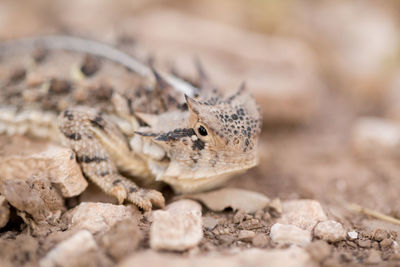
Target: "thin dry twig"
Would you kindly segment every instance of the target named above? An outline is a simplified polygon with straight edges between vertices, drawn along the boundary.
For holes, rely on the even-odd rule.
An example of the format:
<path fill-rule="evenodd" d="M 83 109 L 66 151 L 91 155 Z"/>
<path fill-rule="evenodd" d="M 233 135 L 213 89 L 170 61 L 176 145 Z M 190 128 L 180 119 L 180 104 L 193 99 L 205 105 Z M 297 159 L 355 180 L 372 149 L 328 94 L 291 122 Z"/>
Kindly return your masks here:
<path fill-rule="evenodd" d="M 363 207 L 357 204 L 352 203 L 347 205 L 347 209 L 351 211 L 352 212 L 363 214 L 388 222 L 395 224 L 400 225 L 400 220 L 395 218 L 391 216 L 386 215 L 377 211 L 366 208 Z"/>

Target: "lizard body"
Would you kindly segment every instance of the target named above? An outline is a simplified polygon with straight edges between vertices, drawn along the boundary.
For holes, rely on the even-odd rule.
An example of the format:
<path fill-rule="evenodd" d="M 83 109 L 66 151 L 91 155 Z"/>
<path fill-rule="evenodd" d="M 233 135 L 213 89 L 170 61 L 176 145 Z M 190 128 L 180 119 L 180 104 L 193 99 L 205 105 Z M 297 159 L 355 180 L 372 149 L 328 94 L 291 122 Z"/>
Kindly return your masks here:
<path fill-rule="evenodd" d="M 234 94 L 226 96 L 211 86 L 200 65 L 198 87 L 172 75 L 158 72 L 119 50 L 97 42 L 66 36 L 47 36 L 0 43 L 0 133 L 12 134 L 24 134 L 51 139 L 69 147 L 73 150 L 84 174 L 107 193 L 116 197 L 121 202 L 127 200 L 146 210 L 151 209 L 152 205 L 163 206 L 164 200 L 162 194 L 153 189 L 146 189 L 161 181 L 170 184 L 177 193 L 202 191 L 218 186 L 234 174 L 253 167 L 258 163 L 257 144 L 261 128 L 261 114 L 253 98 L 242 85 Z M 87 55 L 82 64 L 82 53 Z M 134 177 L 136 182 L 124 176 Z"/>

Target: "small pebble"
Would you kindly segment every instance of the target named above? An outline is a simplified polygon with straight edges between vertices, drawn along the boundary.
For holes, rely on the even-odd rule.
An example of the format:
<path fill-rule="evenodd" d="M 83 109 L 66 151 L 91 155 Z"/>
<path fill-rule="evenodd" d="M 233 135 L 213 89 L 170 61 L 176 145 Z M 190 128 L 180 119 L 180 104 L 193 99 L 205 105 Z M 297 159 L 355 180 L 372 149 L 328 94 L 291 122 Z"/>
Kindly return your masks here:
<path fill-rule="evenodd" d="M 349 240 L 354 240 L 358 238 L 358 233 L 355 231 L 351 231 L 347 233 L 347 236 Z"/>
<path fill-rule="evenodd" d="M 332 250 L 330 245 L 326 242 L 322 240 L 318 240 L 309 244 L 306 248 L 307 252 L 309 253 L 312 258 L 318 262 L 321 262 L 328 258 L 330 255 Z"/>
<path fill-rule="evenodd" d="M 242 241 L 249 242 L 255 237 L 255 233 L 254 231 L 246 230 L 242 230 L 239 232 L 238 239 Z"/>
<path fill-rule="evenodd" d="M 391 248 L 393 244 L 393 240 L 392 240 L 388 238 L 385 239 L 380 242 L 380 246 L 382 250 L 386 250 Z"/>
<path fill-rule="evenodd" d="M 256 219 L 262 219 L 264 215 L 264 211 L 262 209 L 258 209 L 260 210 L 257 210 L 254 216 Z"/>
<path fill-rule="evenodd" d="M 241 223 L 244 219 L 246 214 L 245 213 L 244 211 L 240 210 L 238 210 L 234 216 L 233 218 L 233 222 L 237 224 Z"/>
<path fill-rule="evenodd" d="M 231 244 L 235 241 L 235 237 L 233 235 L 227 234 L 222 234 L 224 235 L 219 235 L 218 234 L 217 239 L 220 241 L 224 244 Z"/>
<path fill-rule="evenodd" d="M 314 236 L 321 239 L 325 240 L 329 242 L 337 242 L 345 239 L 346 237 L 346 232 L 341 224 L 335 221 L 331 220 L 330 221 L 326 221 L 318 223 L 314 229 Z"/>
<path fill-rule="evenodd" d="M 373 233 L 373 239 L 377 241 L 381 241 L 385 239 L 389 236 L 387 231 L 383 229 L 376 229 Z"/>
<path fill-rule="evenodd" d="M 69 212 L 71 223 L 71 228 L 76 229 L 84 229 L 89 231 L 93 234 L 103 233 L 109 230 L 116 223 L 126 219 L 132 218 L 137 210 L 131 206 L 117 205 L 107 203 L 82 202 L 78 206 L 71 210 Z"/>
<path fill-rule="evenodd" d="M 39 264 L 41 267 L 68 266 L 85 266 L 83 265 L 79 265 L 80 262 L 84 262 L 84 258 L 86 257 L 89 252 L 97 250 L 98 248 L 97 244 L 93 236 L 89 231 L 85 230 L 81 230 L 76 233 L 71 237 L 63 241 L 55 246 L 45 257 L 41 259 Z"/>
<path fill-rule="evenodd" d="M 206 216 L 202 218 L 203 226 L 206 229 L 211 231 L 212 230 L 218 225 L 218 221 L 214 218 L 209 216 Z"/>
<path fill-rule="evenodd" d="M 314 200 L 292 200 L 290 201 L 286 201 L 282 204 L 283 208 L 282 217 L 277 222 L 284 224 L 289 224 L 294 225 L 301 228 L 305 230 L 311 231 L 319 221 L 327 221 L 327 217 L 319 202 Z"/>
<path fill-rule="evenodd" d="M 256 234 L 252 240 L 252 244 L 256 247 L 264 248 L 264 247 L 268 246 L 269 242 L 268 237 L 264 234 Z"/>
<path fill-rule="evenodd" d="M 270 202 L 268 206 L 269 206 L 270 210 L 272 211 L 274 215 L 278 215 L 275 217 L 279 217 L 282 213 L 282 206 L 281 202 L 279 198 L 276 198 L 274 199 Z"/>
<path fill-rule="evenodd" d="M 271 227 L 270 236 L 272 241 L 277 243 L 284 244 L 294 244 L 302 246 L 309 244 L 311 241 L 311 235 L 309 231 L 305 230 L 293 225 L 286 225 L 278 223 L 276 223 Z"/>
<path fill-rule="evenodd" d="M 268 222 L 269 221 L 271 220 L 271 216 L 269 212 L 265 212 L 267 213 L 264 213 L 263 220 Z"/>
<path fill-rule="evenodd" d="M 357 242 L 360 247 L 366 248 L 370 248 L 371 246 L 371 240 L 367 239 L 361 239 L 363 240 L 358 240 L 358 242 Z"/>
<path fill-rule="evenodd" d="M 201 212 L 202 208 L 197 202 L 190 200 L 179 200 L 168 205 L 165 210 L 158 210 L 153 212 L 153 222 L 150 231 L 150 245 L 152 249 L 159 250 L 165 250 L 182 251 L 196 247 L 203 238 L 202 221 Z"/>
<path fill-rule="evenodd" d="M 251 220 L 246 220 L 239 224 L 238 228 L 241 229 L 249 230 L 261 228 L 262 226 L 262 225 L 259 220 L 255 219 L 249 219 Z"/>

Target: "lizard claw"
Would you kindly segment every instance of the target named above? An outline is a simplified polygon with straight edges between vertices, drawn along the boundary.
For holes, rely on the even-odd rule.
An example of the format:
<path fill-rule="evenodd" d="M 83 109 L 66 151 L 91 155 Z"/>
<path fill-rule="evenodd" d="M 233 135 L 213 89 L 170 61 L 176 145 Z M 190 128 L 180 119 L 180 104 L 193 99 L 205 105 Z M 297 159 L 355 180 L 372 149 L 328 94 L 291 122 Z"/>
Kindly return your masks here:
<path fill-rule="evenodd" d="M 163 208 L 165 205 L 165 201 L 163 195 L 159 192 L 155 190 L 139 189 L 137 191 L 131 192 L 128 194 L 127 199 L 129 201 L 146 211 L 148 211 L 152 209 L 153 205 L 157 207 Z"/>

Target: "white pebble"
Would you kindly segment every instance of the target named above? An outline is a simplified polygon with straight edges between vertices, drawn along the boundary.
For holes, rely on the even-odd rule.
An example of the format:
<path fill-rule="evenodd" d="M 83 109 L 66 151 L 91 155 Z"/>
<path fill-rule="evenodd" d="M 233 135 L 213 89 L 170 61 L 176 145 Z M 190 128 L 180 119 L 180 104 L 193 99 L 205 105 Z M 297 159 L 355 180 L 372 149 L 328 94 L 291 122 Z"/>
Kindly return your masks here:
<path fill-rule="evenodd" d="M 358 233 L 355 231 L 351 231 L 347 233 L 347 237 L 348 236 L 350 240 L 354 240 L 358 238 Z"/>
<path fill-rule="evenodd" d="M 183 251 L 197 246 L 203 236 L 202 226 L 201 207 L 198 203 L 190 200 L 180 200 L 167 206 L 166 210 L 158 210 L 153 212 L 153 222 L 151 226 L 150 237 L 150 245 L 152 249 L 161 250 L 166 250 Z"/>
<path fill-rule="evenodd" d="M 346 235 L 346 232 L 341 223 L 331 220 L 327 221 L 326 221 L 318 223 L 314 229 L 314 236 L 321 239 L 331 242 L 337 242 L 345 239 Z"/>
<path fill-rule="evenodd" d="M 270 236 L 273 242 L 274 242 L 282 244 L 294 244 L 302 246 L 304 246 L 310 243 L 311 241 L 311 234 L 309 231 L 305 230 L 293 225 L 288 225 L 277 223 L 271 227 Z"/>

